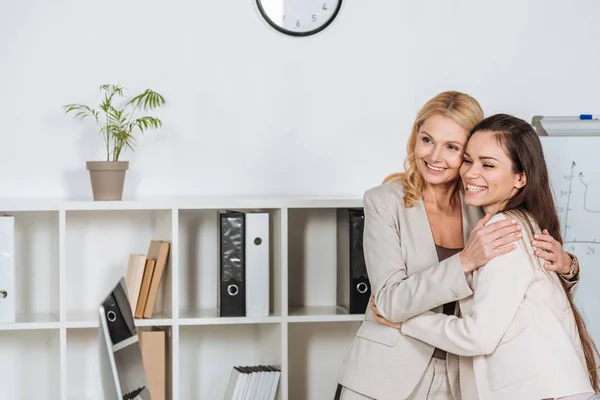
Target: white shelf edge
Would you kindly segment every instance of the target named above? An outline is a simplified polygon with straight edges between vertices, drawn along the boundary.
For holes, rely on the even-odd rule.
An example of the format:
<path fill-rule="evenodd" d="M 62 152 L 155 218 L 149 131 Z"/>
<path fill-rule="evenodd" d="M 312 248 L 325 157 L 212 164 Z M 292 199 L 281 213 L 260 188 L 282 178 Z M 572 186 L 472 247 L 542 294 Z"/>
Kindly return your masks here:
<path fill-rule="evenodd" d="M 365 318 L 363 314 L 350 314 L 346 315 L 303 315 L 281 316 L 257 317 L 225 317 L 203 318 L 161 319 L 145 319 L 135 320 L 135 327 L 149 327 L 196 326 L 243 325 L 254 324 L 278 324 L 283 322 L 292 323 L 315 322 L 350 322 L 361 321 Z M 27 322 L 5 323 L 0 324 L 0 331 L 37 330 L 46 330 L 59 329 L 63 327 L 67 329 L 88 329 L 99 328 L 99 321 L 89 320 L 80 320 L 82 321 L 50 322 Z"/>
<path fill-rule="evenodd" d="M 115 211 L 138 210 L 191 210 L 233 208 L 323 208 L 349 208 L 362 207 L 362 197 L 329 197 L 325 198 L 313 197 L 291 197 L 232 197 L 214 198 L 210 197 L 188 198 L 152 198 L 116 201 L 78 201 L 59 199 L 11 199 L 0 201 L 0 210 L 6 212 L 75 211 Z"/>
<path fill-rule="evenodd" d="M 61 326 L 58 313 L 31 313 L 33 314 L 25 313 L 18 313 L 15 322 L 6 322 L 0 323 L 0 331 L 32 330 L 46 330 L 59 329 Z"/>
<path fill-rule="evenodd" d="M 61 323 L 57 321 L 53 322 L 26 322 L 4 323 L 0 324 L 0 331 L 11 331 L 34 330 L 57 330 L 61 328 Z"/>
<path fill-rule="evenodd" d="M 281 370 L 279 386 L 278 390 L 281 394 L 281 400 L 289 400 L 289 332 L 289 326 L 287 322 L 281 323 Z"/>
<path fill-rule="evenodd" d="M 158 319 L 135 319 L 135 327 L 142 327 L 163 326 L 165 327 L 172 326 L 175 324 L 173 319 L 167 318 L 162 318 Z M 99 328 L 99 321 L 93 320 L 75 320 L 71 321 L 66 321 L 63 325 L 68 329 L 78 329 Z"/>
<path fill-rule="evenodd" d="M 289 209 L 284 207 L 281 211 L 281 229 L 280 233 L 281 237 L 281 293 L 280 297 L 281 305 L 281 312 L 285 320 L 281 325 L 281 371 L 278 391 L 282 400 L 289 400 L 289 354 L 290 350 L 289 345 L 289 327 L 288 323 L 289 317 L 289 307 L 288 303 L 289 293 L 289 285 L 288 287 L 289 276 Z"/>
<path fill-rule="evenodd" d="M 321 316 L 317 315 L 295 316 L 287 316 L 287 322 L 291 324 L 294 323 L 320 322 L 349 322 L 364 321 L 364 314 L 349 314 L 347 315 L 327 315 Z"/>
<path fill-rule="evenodd" d="M 172 326 L 171 339 L 171 376 L 169 377 L 171 381 L 171 394 L 173 400 L 179 400 L 180 386 L 180 346 L 179 325 Z"/>
<path fill-rule="evenodd" d="M 283 322 L 283 317 L 277 316 L 271 316 L 267 317 L 225 317 L 203 318 L 182 318 L 176 321 L 178 326 L 199 326 L 222 325 L 231 325 L 254 324 L 277 324 Z"/>
<path fill-rule="evenodd" d="M 67 400 L 68 389 L 67 372 L 67 332 L 65 328 L 61 326 L 60 331 L 60 369 L 59 373 L 60 379 L 60 400 Z"/>

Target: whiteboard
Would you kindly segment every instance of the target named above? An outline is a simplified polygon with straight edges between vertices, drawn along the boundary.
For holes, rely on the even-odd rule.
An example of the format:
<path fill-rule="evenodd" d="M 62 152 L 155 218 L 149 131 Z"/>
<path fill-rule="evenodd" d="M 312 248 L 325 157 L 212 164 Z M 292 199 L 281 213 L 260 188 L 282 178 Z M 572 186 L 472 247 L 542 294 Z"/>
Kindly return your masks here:
<path fill-rule="evenodd" d="M 576 254 L 580 261 L 580 281 L 575 293 L 574 300 L 584 319 L 588 329 L 597 346 L 600 348 L 600 189 L 600 137 L 572 137 L 540 137 L 549 171 L 551 183 L 561 221 L 561 230 L 565 250 Z"/>

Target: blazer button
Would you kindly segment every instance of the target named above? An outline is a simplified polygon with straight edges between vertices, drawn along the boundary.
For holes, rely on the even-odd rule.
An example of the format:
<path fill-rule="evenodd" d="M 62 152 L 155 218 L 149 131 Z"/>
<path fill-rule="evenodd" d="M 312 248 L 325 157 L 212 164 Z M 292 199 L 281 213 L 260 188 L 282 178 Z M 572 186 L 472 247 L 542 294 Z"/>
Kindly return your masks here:
<path fill-rule="evenodd" d="M 453 299 L 458 300 L 459 298 L 459 294 L 457 293 L 453 293 Z"/>

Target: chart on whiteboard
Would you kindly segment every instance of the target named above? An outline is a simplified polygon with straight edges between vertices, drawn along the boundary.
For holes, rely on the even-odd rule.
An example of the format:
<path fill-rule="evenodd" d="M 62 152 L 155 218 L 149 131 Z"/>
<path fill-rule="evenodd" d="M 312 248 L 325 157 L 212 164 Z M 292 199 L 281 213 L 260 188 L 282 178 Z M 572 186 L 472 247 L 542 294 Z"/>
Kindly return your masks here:
<path fill-rule="evenodd" d="M 588 328 L 596 343 L 600 347 L 600 199 L 600 137 L 542 137 L 541 139 L 550 174 L 551 183 L 561 221 L 561 232 L 566 250 L 577 255 L 580 261 L 580 282 L 574 296 L 574 300 L 582 314 Z"/>

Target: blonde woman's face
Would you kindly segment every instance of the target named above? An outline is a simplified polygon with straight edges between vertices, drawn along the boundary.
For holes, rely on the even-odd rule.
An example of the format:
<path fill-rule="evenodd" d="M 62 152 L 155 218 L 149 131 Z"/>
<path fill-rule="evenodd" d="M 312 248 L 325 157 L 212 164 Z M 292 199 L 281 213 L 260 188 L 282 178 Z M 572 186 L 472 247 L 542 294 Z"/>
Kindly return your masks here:
<path fill-rule="evenodd" d="M 468 138 L 468 131 L 453 121 L 437 114 L 426 119 L 419 129 L 415 149 L 415 161 L 418 169 L 424 178 L 428 185 L 435 185 L 449 183 L 456 181 L 459 177 L 459 172 L 463 159 L 463 154 Z"/>

